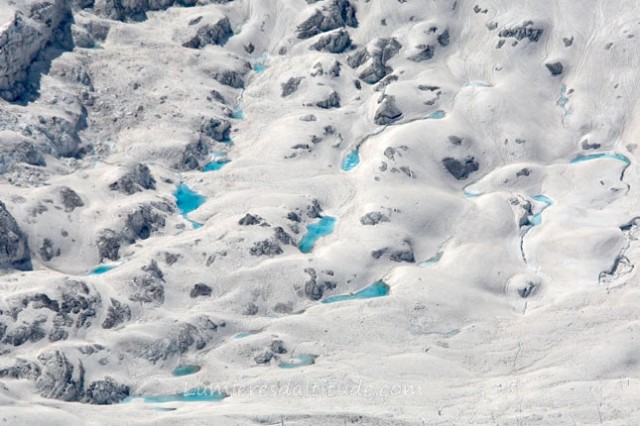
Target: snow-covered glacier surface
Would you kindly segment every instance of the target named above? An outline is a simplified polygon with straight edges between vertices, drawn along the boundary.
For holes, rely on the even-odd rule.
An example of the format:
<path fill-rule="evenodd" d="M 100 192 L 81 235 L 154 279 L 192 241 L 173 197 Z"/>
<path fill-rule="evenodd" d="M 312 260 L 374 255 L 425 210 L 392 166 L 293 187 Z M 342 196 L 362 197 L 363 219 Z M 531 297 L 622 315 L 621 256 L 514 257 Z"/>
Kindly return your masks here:
<path fill-rule="evenodd" d="M 375 0 L 0 0 L 0 419 L 9 425 L 281 424 L 285 425 L 492 424 L 637 424 L 640 419 L 640 348 L 638 344 L 639 180 L 638 158 L 640 74 L 640 7 L 634 1 Z"/>

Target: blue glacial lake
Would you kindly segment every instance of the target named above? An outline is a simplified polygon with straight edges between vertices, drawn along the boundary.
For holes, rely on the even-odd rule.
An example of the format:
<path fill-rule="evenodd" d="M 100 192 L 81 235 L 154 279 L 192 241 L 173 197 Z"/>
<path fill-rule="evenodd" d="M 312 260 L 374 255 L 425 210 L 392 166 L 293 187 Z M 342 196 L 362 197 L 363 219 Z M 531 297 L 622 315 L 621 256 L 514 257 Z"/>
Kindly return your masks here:
<path fill-rule="evenodd" d="M 617 160 L 629 165 L 631 162 L 629 158 L 619 153 L 615 152 L 609 152 L 605 153 L 597 153 L 580 155 L 571 160 L 570 163 L 575 164 L 598 159 L 607 158 Z"/>
<path fill-rule="evenodd" d="M 278 367 L 286 369 L 291 369 L 311 365 L 315 364 L 315 360 L 317 357 L 317 355 L 307 354 L 300 354 L 292 357 L 291 361 L 285 362 L 283 361 L 278 364 Z"/>
<path fill-rule="evenodd" d="M 172 375 L 178 377 L 194 374 L 200 371 L 201 369 L 202 368 L 196 365 L 181 365 L 177 367 L 172 371 Z"/>
<path fill-rule="evenodd" d="M 355 149 L 349 152 L 343 159 L 341 167 L 343 171 L 349 171 L 356 167 L 360 162 L 359 149 L 355 147 Z"/>
<path fill-rule="evenodd" d="M 336 220 L 336 218 L 328 216 L 323 216 L 320 221 L 307 226 L 307 233 L 302 238 L 299 244 L 300 251 L 304 253 L 309 253 L 313 250 L 315 242 L 320 238 L 330 234 L 334 231 Z"/>
<path fill-rule="evenodd" d="M 389 295 L 390 291 L 390 287 L 386 283 L 382 281 L 378 281 L 352 294 L 331 296 L 323 300 L 322 299 L 322 303 L 333 303 L 352 300 L 363 299 L 375 298 Z"/>

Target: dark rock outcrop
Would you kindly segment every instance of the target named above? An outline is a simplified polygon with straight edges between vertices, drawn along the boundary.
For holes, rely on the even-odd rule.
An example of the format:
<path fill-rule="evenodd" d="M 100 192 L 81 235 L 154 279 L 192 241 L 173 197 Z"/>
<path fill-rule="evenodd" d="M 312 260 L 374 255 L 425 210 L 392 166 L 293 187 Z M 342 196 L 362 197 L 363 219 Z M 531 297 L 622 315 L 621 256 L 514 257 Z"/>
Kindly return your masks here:
<path fill-rule="evenodd" d="M 116 191 L 129 195 L 146 190 L 155 190 L 155 184 L 156 182 L 147 165 L 141 164 L 136 164 L 129 169 L 126 173 L 115 182 L 111 183 L 109 186 L 110 189 Z"/>
<path fill-rule="evenodd" d="M 225 17 L 213 25 L 208 24 L 203 26 L 198 29 L 196 35 L 191 39 L 183 44 L 184 47 L 199 49 L 207 45 L 224 45 L 233 34 L 232 28 L 228 18 Z"/>
<path fill-rule="evenodd" d="M 212 293 L 212 288 L 209 286 L 203 283 L 198 283 L 196 284 L 195 284 L 190 293 L 190 297 L 192 298 L 203 297 L 210 297 Z"/>
<path fill-rule="evenodd" d="M 102 324 L 102 328 L 106 329 L 110 329 L 115 327 L 125 322 L 130 321 L 131 317 L 131 311 L 130 307 L 126 304 L 122 303 L 115 299 L 111 297 L 111 305 L 108 310 L 107 314 Z"/>
<path fill-rule="evenodd" d="M 62 187 L 60 191 L 61 200 L 66 212 L 70 212 L 74 210 L 74 209 L 78 207 L 82 207 L 85 205 L 83 201 L 77 193 L 68 187 Z"/>
<path fill-rule="evenodd" d="M 27 236 L 22 232 L 13 216 L 7 210 L 5 204 L 0 201 L 0 269 L 32 270 L 31 258 Z"/>
<path fill-rule="evenodd" d="M 128 397 L 130 394 L 130 390 L 129 386 L 118 383 L 112 378 L 107 376 L 102 380 L 92 382 L 87 388 L 82 398 L 81 402 L 92 404 L 103 405 L 116 404 Z"/>
<path fill-rule="evenodd" d="M 525 38 L 532 42 L 538 42 L 542 35 L 544 30 L 541 28 L 537 28 L 533 27 L 533 21 L 525 21 L 522 25 L 510 28 L 507 28 L 499 32 L 499 37 L 504 38 L 514 38 L 519 41 L 525 39 Z"/>
<path fill-rule="evenodd" d="M 545 65 L 547 69 L 548 69 L 552 76 L 557 76 L 562 74 L 564 69 L 563 63 L 559 62 L 554 62 L 552 63 L 546 63 Z"/>
<path fill-rule="evenodd" d="M 395 100 L 395 96 L 385 96 L 382 102 L 376 111 L 374 118 L 374 122 L 379 125 L 388 125 L 400 119 L 403 114 L 397 106 Z"/>
<path fill-rule="evenodd" d="M 453 176 L 458 180 L 463 180 L 467 179 L 470 174 L 478 170 L 479 170 L 479 165 L 474 157 L 468 157 L 462 160 L 455 159 L 450 157 L 446 157 L 441 161 L 449 173 Z"/>
<path fill-rule="evenodd" d="M 351 39 L 348 32 L 344 30 L 339 30 L 335 32 L 322 37 L 315 43 L 310 47 L 313 49 L 319 51 L 324 51 L 336 54 L 339 54 L 344 52 L 351 47 L 352 43 Z"/>
<path fill-rule="evenodd" d="M 285 98 L 286 97 L 296 92 L 303 78 L 304 77 L 292 77 L 280 86 L 282 86 L 282 92 L 281 97 Z"/>
<path fill-rule="evenodd" d="M 360 221 L 362 225 L 376 225 L 382 222 L 390 222 L 390 218 L 378 211 L 373 211 L 375 212 L 370 212 L 361 217 Z"/>
<path fill-rule="evenodd" d="M 356 8 L 347 0 L 333 0 L 330 5 L 322 10 L 318 10 L 309 18 L 297 27 L 298 39 L 306 39 L 321 33 L 347 26 L 354 27 L 358 27 L 358 22 L 356 16 Z"/>
<path fill-rule="evenodd" d="M 339 108 L 341 106 L 340 103 L 340 97 L 337 92 L 333 91 L 327 98 L 321 101 L 316 102 L 315 106 L 325 109 Z"/>
<path fill-rule="evenodd" d="M 202 123 L 200 129 L 200 134 L 216 141 L 223 142 L 228 141 L 230 137 L 231 124 L 226 120 L 222 120 L 215 118 L 210 118 Z"/>

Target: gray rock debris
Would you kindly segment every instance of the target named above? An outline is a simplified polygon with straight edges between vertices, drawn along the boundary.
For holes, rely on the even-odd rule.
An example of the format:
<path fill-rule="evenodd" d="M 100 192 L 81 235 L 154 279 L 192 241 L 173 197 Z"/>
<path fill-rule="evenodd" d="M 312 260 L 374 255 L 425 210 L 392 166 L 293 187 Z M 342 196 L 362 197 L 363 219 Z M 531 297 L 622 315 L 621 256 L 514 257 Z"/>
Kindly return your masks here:
<path fill-rule="evenodd" d="M 150 264 L 142 268 L 145 274 L 136 276 L 130 284 L 131 290 L 131 294 L 128 299 L 135 302 L 163 304 L 164 300 L 164 276 L 162 272 L 155 261 L 153 259 Z"/>
<path fill-rule="evenodd" d="M 174 166 L 178 169 L 187 171 L 196 169 L 200 167 L 200 163 L 209 160 L 209 145 L 201 138 L 197 141 L 195 141 L 188 144 L 183 152 L 180 161 Z"/>
<path fill-rule="evenodd" d="M 499 37 L 504 38 L 514 38 L 519 41 L 525 39 L 525 38 L 532 42 L 537 42 L 541 37 L 544 31 L 542 28 L 536 28 L 532 26 L 534 25 L 533 21 L 525 21 L 522 25 L 510 28 L 507 28 L 499 32 Z"/>
<path fill-rule="evenodd" d="M 52 260 L 55 256 L 60 256 L 61 250 L 54 247 L 53 243 L 49 238 L 45 238 L 41 247 L 39 250 L 39 254 L 44 261 L 48 261 Z"/>
<path fill-rule="evenodd" d="M 395 97 L 386 95 L 382 102 L 376 111 L 374 118 L 374 122 L 379 125 L 388 125 L 402 118 L 403 113 L 397 106 L 395 101 Z"/>
<path fill-rule="evenodd" d="M 94 3 L 89 0 L 89 5 L 93 6 L 95 12 L 99 15 L 111 19 L 125 21 L 141 22 L 146 20 L 147 16 L 146 12 L 151 11 L 165 10 L 174 5 L 189 6 L 194 6 L 198 0 L 99 0 Z M 83 2 L 87 0 L 78 0 Z"/>
<path fill-rule="evenodd" d="M 445 30 L 444 32 L 437 37 L 437 40 L 440 45 L 440 46 L 445 47 L 449 45 L 450 41 L 450 35 L 448 30 Z"/>
<path fill-rule="evenodd" d="M 303 78 L 304 77 L 292 77 L 280 86 L 282 86 L 282 92 L 281 97 L 285 98 L 286 97 L 296 92 Z"/>
<path fill-rule="evenodd" d="M 111 305 L 108 310 L 107 314 L 102 324 L 102 329 L 110 329 L 131 320 L 131 311 L 130 307 L 126 304 L 122 303 L 115 299 L 111 297 Z"/>
<path fill-rule="evenodd" d="M 203 297 L 210 297 L 212 293 L 212 288 L 209 286 L 203 283 L 198 283 L 196 284 L 195 284 L 190 293 L 190 297 L 192 298 Z"/>
<path fill-rule="evenodd" d="M 387 66 L 387 62 L 401 50 L 402 46 L 394 37 L 390 39 L 379 39 L 376 43 L 375 48 L 373 52 L 367 52 L 371 59 L 371 65 L 361 72 L 359 78 L 368 83 L 373 84 L 378 82 L 388 74 L 392 72 L 392 68 Z M 356 59 L 352 59 L 351 63 L 357 63 Z"/>
<path fill-rule="evenodd" d="M 470 174 L 478 170 L 479 170 L 479 165 L 474 157 L 468 157 L 463 160 L 460 160 L 449 157 L 445 157 L 442 161 L 443 164 L 449 173 L 453 176 L 458 180 L 463 180 L 467 179 Z"/>
<path fill-rule="evenodd" d="M 298 39 L 306 39 L 321 33 L 329 31 L 342 27 L 349 26 L 354 28 L 358 26 L 358 22 L 356 16 L 356 8 L 347 0 L 333 0 L 328 7 L 324 7 L 322 11 L 318 9 L 313 15 L 297 27 Z"/>
<path fill-rule="evenodd" d="M 236 71 L 232 71 L 229 70 L 213 74 L 213 78 L 222 84 L 236 89 L 240 89 L 244 88 L 244 82 L 243 75 Z"/>
<path fill-rule="evenodd" d="M 427 45 L 425 46 L 420 46 L 417 48 L 421 49 L 419 53 L 412 55 L 409 59 L 415 62 L 420 62 L 432 59 L 435 53 L 435 47 L 431 45 Z"/>
<path fill-rule="evenodd" d="M 213 338 L 220 327 L 224 327 L 224 321 L 217 324 L 209 318 L 205 316 L 201 316 L 194 319 L 192 323 L 180 323 L 177 327 L 173 327 L 169 329 L 159 338 L 151 343 L 142 347 L 138 354 L 138 346 L 133 349 L 138 355 L 154 363 L 160 360 L 165 360 L 173 356 L 184 354 L 192 348 L 199 350 L 203 349 Z"/>
<path fill-rule="evenodd" d="M 390 222 L 389 217 L 377 211 L 373 211 L 375 212 L 370 212 L 361 217 L 360 221 L 362 225 L 376 225 L 382 222 Z"/>
<path fill-rule="evenodd" d="M 230 137 L 231 124 L 226 120 L 222 120 L 215 118 L 210 118 L 204 121 L 201 125 L 200 130 L 201 135 L 220 142 L 228 141 Z"/>
<path fill-rule="evenodd" d="M 87 388 L 82 398 L 81 402 L 99 405 L 106 405 L 118 403 L 126 398 L 130 395 L 130 390 L 129 386 L 118 383 L 112 378 L 107 376 L 102 380 L 92 382 Z"/>
<path fill-rule="evenodd" d="M 44 353 L 38 356 L 38 361 L 43 365 L 41 374 L 36 381 L 36 387 L 42 397 L 68 401 L 79 401 L 84 393 L 84 378 L 85 372 L 81 362 L 77 371 L 64 353 L 58 350 L 54 351 Z"/>
<path fill-rule="evenodd" d="M 66 212 L 72 212 L 75 208 L 79 207 L 83 207 L 85 204 L 77 193 L 68 187 L 62 187 L 60 190 L 60 194 L 61 200 Z"/>
<path fill-rule="evenodd" d="M 271 257 L 282 254 L 283 252 L 282 248 L 278 242 L 273 240 L 262 240 L 264 241 L 255 242 L 253 247 L 250 250 L 250 254 L 254 256 L 267 256 Z"/>
<path fill-rule="evenodd" d="M 147 165 L 141 164 L 135 164 L 122 176 L 117 181 L 110 184 L 109 186 L 110 190 L 117 191 L 129 195 L 146 190 L 156 190 L 155 184 L 156 182 Z"/>
<path fill-rule="evenodd" d="M 32 270 L 31 258 L 27 236 L 22 232 L 13 216 L 8 211 L 4 203 L 0 200 L 0 269 Z"/>
<path fill-rule="evenodd" d="M 337 287 L 337 283 L 335 281 L 328 279 L 323 280 L 319 278 L 317 273 L 315 269 L 311 268 L 307 268 L 303 271 L 309 275 L 309 280 L 306 281 L 304 287 L 304 294 L 311 300 L 320 300 L 323 296 L 326 291 L 335 289 Z"/>
<path fill-rule="evenodd" d="M 332 92 L 326 99 L 316 102 L 315 106 L 325 109 L 338 108 L 341 106 L 340 103 L 340 97 L 337 92 L 333 91 Z"/>
<path fill-rule="evenodd" d="M 229 20 L 225 17 L 213 25 L 209 24 L 203 26 L 198 29 L 196 35 L 191 39 L 183 44 L 184 47 L 199 49 L 207 45 L 223 45 L 227 42 L 229 38 L 233 36 L 233 32 Z"/>
<path fill-rule="evenodd" d="M 5 25 L 0 33 L 0 97 L 9 101 L 14 101 L 22 95 L 27 88 L 27 72 L 29 67 L 46 45 L 55 38 L 56 32 L 70 17 L 70 2 L 63 0 L 44 0 L 28 3 L 26 13 L 16 13 L 10 22 Z"/>
<path fill-rule="evenodd" d="M 155 231 L 165 226 L 165 216 L 159 213 L 160 209 L 165 212 L 170 212 L 172 209 L 169 205 L 153 203 L 150 205 L 142 205 L 127 215 L 123 229 L 118 232 L 110 229 L 106 229 L 101 232 L 96 243 L 98 248 L 101 263 L 104 259 L 119 260 L 119 250 L 123 244 L 131 244 L 140 239 L 146 239 Z"/>
<path fill-rule="evenodd" d="M 351 47 L 352 43 L 351 39 L 348 32 L 342 29 L 335 32 L 322 37 L 315 43 L 310 47 L 313 49 L 319 51 L 324 51 L 336 54 L 339 54 L 344 52 Z"/>
<path fill-rule="evenodd" d="M 552 76 L 557 76 L 562 74 L 564 69 L 563 63 L 559 62 L 554 62 L 552 63 L 546 63 L 545 65 L 547 69 L 548 69 Z"/>
<path fill-rule="evenodd" d="M 263 219 L 260 216 L 247 213 L 244 217 L 239 220 L 239 225 L 245 226 L 258 225 L 263 223 Z"/>

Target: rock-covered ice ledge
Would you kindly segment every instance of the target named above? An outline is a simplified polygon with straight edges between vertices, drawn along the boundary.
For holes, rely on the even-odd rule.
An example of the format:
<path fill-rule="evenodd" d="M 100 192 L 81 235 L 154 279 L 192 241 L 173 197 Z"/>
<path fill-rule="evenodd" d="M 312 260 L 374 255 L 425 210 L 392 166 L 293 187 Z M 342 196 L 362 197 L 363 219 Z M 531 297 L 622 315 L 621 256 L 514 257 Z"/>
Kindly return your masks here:
<path fill-rule="evenodd" d="M 38 55 L 57 35 L 57 31 L 71 16 L 70 0 L 18 0 L 15 5 L 11 7 L 6 5 L 0 6 L 0 60 L 0 97 L 9 101 L 15 101 L 24 93 L 27 87 L 28 73 L 29 68 Z"/>

